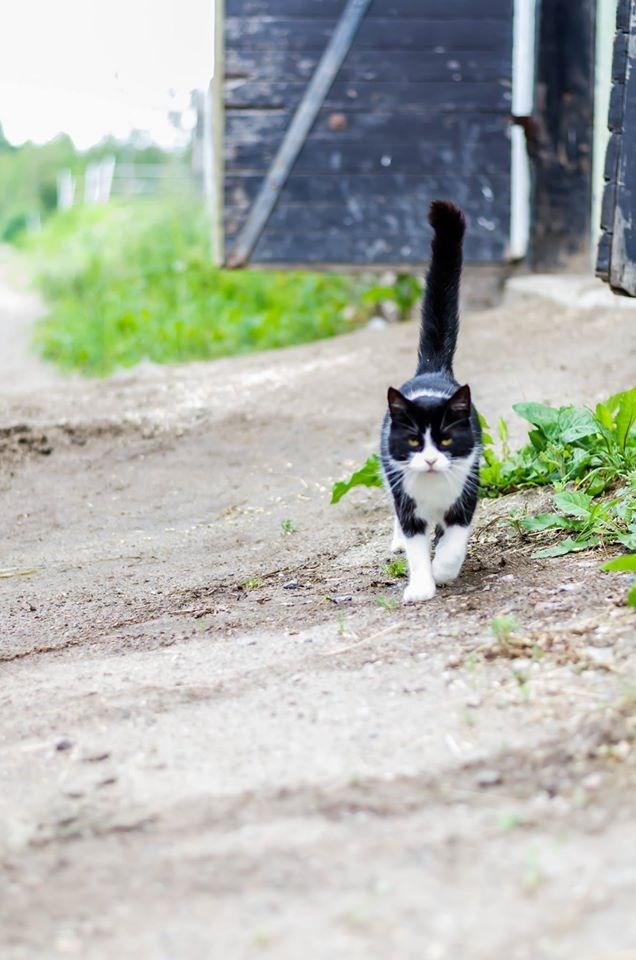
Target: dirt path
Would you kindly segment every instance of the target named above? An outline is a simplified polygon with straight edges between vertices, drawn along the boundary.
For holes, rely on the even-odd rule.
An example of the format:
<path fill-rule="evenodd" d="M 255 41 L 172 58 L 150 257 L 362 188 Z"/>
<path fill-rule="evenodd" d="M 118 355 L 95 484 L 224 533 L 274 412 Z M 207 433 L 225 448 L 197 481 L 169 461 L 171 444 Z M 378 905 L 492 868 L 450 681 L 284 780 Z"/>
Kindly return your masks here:
<path fill-rule="evenodd" d="M 46 364 L 37 357 L 32 348 L 33 322 L 44 313 L 44 307 L 39 297 L 27 288 L 23 272 L 11 249 L 0 244 L 0 397 L 15 393 L 22 393 L 62 382 L 62 378 L 52 366 Z"/>
<path fill-rule="evenodd" d="M 457 584 L 421 608 L 379 608 L 377 598 L 398 599 L 402 588 L 386 576 L 389 514 L 378 491 L 357 492 L 336 508 L 328 506 L 328 486 L 373 449 L 387 383 L 403 380 L 412 367 L 415 330 L 408 325 L 265 355 L 169 369 L 148 369 L 99 383 L 60 385 L 5 398 L 0 433 L 0 491 L 4 527 L 1 590 L 0 926 L 3 958 L 214 958 L 462 960 L 616 960 L 635 957 L 636 925 L 634 706 L 636 689 L 634 619 L 622 604 L 624 580 L 599 575 L 597 554 L 539 563 L 504 518 L 523 498 L 485 502 L 465 573 Z M 492 420 L 520 399 L 595 401 L 633 381 L 634 322 L 627 311 L 582 312 L 519 296 L 502 308 L 466 317 L 458 371 L 473 384 L 480 408 Z M 482 652 L 493 615 L 514 612 L 528 646 L 515 658 Z M 282 533 L 284 519 L 292 519 L 296 533 Z"/>

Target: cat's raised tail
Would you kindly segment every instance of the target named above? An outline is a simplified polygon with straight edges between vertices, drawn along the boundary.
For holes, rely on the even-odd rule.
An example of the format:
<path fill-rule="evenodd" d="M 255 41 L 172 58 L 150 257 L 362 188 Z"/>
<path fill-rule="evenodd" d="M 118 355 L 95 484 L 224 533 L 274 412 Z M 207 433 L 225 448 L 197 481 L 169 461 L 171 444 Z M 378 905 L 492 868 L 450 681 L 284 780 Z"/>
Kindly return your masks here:
<path fill-rule="evenodd" d="M 465 220 L 463 212 L 452 202 L 438 200 L 431 202 L 428 218 L 434 232 L 431 248 L 431 259 L 427 276 L 422 310 L 417 373 L 444 371 L 452 374 L 452 364 L 457 342 L 459 318 L 459 291 L 462 262 L 462 243 L 465 230 Z"/>

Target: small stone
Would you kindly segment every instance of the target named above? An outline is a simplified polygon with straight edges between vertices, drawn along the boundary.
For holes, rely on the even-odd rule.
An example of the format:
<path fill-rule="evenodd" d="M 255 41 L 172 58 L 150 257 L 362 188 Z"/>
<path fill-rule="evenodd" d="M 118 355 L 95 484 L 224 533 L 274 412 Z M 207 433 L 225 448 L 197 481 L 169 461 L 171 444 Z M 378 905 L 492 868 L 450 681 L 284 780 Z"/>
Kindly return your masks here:
<path fill-rule="evenodd" d="M 335 604 L 340 604 L 350 602 L 352 601 L 352 595 L 340 595 L 336 596 L 330 596 L 328 599 Z"/>
<path fill-rule="evenodd" d="M 512 660 L 514 671 L 521 672 L 529 669 L 532 665 L 530 659 L 523 657 L 517 657 Z"/>
<path fill-rule="evenodd" d="M 283 589 L 292 590 L 297 589 L 299 585 L 297 579 L 291 579 L 283 584 Z"/>
<path fill-rule="evenodd" d="M 102 762 L 110 758 L 110 752 L 105 752 L 101 753 L 90 754 L 83 757 L 83 762 L 92 763 Z"/>
<path fill-rule="evenodd" d="M 600 647 L 588 646 L 584 648 L 584 652 L 591 661 L 602 666 L 607 666 L 613 663 L 614 655 L 612 647 Z"/>
<path fill-rule="evenodd" d="M 460 655 L 456 654 L 451 654 L 448 658 L 445 665 L 449 668 L 454 668 L 459 667 L 462 663 L 462 659 Z"/>
<path fill-rule="evenodd" d="M 102 788 L 108 786 L 113 785 L 117 782 L 117 778 L 113 776 L 102 779 L 96 784 L 97 788 Z"/>
<path fill-rule="evenodd" d="M 596 772 L 588 775 L 582 781 L 583 789 L 592 791 L 598 789 L 602 785 L 603 777 L 601 773 Z"/>
<path fill-rule="evenodd" d="M 610 749 L 612 757 L 618 760 L 626 760 L 630 753 L 631 748 L 629 742 L 625 740 L 622 740 L 615 744 L 612 744 Z"/>
<path fill-rule="evenodd" d="M 68 738 L 62 738 L 58 740 L 55 746 L 56 751 L 60 751 L 60 752 L 68 750 L 74 746 L 73 741 Z"/>
<path fill-rule="evenodd" d="M 484 788 L 492 787 L 501 784 L 503 781 L 503 777 L 500 771 L 492 769 L 484 769 L 477 774 L 476 780 L 477 786 Z"/>
<path fill-rule="evenodd" d="M 466 702 L 466 706 L 469 708 L 475 709 L 481 706 L 483 701 L 478 695 L 474 695 L 469 697 Z"/>

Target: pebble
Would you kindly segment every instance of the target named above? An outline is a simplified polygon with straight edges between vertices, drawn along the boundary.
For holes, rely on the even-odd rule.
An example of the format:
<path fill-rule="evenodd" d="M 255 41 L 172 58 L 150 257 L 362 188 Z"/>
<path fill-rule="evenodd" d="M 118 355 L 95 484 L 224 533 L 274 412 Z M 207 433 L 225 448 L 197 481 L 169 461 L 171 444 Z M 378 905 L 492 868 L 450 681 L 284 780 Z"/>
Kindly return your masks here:
<path fill-rule="evenodd" d="M 297 589 L 299 585 L 297 579 L 291 579 L 283 584 L 283 589 L 292 590 Z"/>
<path fill-rule="evenodd" d="M 68 750 L 74 746 L 73 741 L 68 738 L 63 738 L 58 740 L 55 746 L 56 751 L 60 751 L 60 752 Z"/>
<path fill-rule="evenodd" d="M 503 777 L 500 771 L 492 769 L 484 769 L 477 774 L 476 781 L 477 786 L 484 788 L 495 786 L 501 784 L 503 780 Z"/>
<path fill-rule="evenodd" d="M 600 647 L 588 646 L 584 648 L 584 652 L 589 659 L 600 665 L 610 665 L 614 659 L 614 653 L 612 647 Z"/>
<path fill-rule="evenodd" d="M 582 781 L 582 785 L 584 789 L 592 791 L 598 789 L 602 785 L 603 777 L 601 773 L 595 772 L 585 777 Z"/>
<path fill-rule="evenodd" d="M 98 753 L 86 755 L 82 758 L 83 762 L 92 763 L 102 762 L 110 758 L 110 752 L 104 752 L 102 753 Z"/>

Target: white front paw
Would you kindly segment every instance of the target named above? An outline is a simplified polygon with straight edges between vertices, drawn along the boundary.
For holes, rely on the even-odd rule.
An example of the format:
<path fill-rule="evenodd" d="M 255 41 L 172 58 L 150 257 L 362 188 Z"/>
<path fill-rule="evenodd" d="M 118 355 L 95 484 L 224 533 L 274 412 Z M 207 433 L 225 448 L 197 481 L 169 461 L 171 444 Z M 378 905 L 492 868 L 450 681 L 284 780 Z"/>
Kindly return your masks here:
<path fill-rule="evenodd" d="M 436 590 L 435 583 L 431 579 L 430 581 L 412 582 L 408 585 L 404 591 L 403 598 L 405 603 L 414 603 L 429 600 L 434 597 Z"/>
<path fill-rule="evenodd" d="M 391 544 L 390 548 L 391 552 L 396 553 L 405 551 L 405 547 L 406 547 L 404 538 L 402 536 L 394 535 Z"/>
<path fill-rule="evenodd" d="M 433 577 L 436 584 L 448 584 L 456 579 L 461 569 L 461 562 L 454 561 L 450 562 L 440 559 L 434 558 L 432 566 Z"/>

